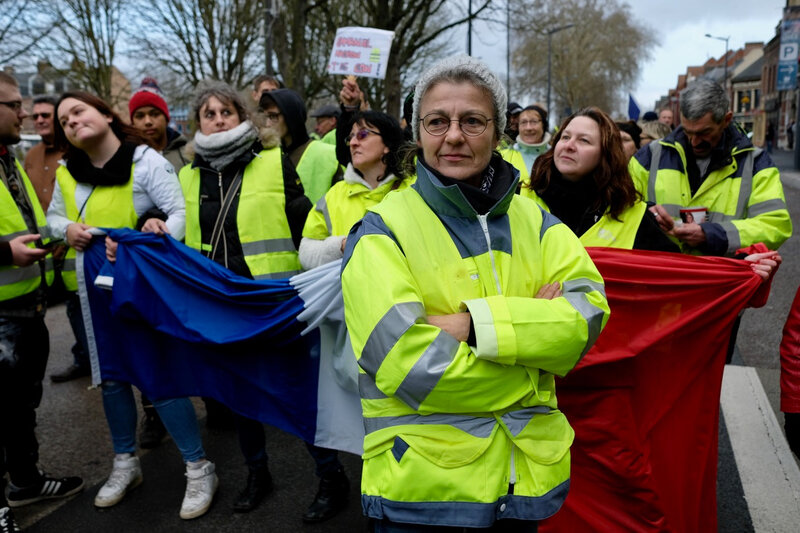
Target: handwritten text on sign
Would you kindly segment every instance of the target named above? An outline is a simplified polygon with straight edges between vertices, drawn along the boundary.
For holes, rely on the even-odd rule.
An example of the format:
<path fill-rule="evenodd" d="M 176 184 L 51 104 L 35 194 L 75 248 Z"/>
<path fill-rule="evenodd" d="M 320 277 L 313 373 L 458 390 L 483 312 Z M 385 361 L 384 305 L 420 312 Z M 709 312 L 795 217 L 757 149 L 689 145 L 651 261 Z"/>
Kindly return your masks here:
<path fill-rule="evenodd" d="M 394 32 L 364 27 L 344 27 L 338 28 L 327 70 L 330 74 L 351 75 L 384 79 Z"/>

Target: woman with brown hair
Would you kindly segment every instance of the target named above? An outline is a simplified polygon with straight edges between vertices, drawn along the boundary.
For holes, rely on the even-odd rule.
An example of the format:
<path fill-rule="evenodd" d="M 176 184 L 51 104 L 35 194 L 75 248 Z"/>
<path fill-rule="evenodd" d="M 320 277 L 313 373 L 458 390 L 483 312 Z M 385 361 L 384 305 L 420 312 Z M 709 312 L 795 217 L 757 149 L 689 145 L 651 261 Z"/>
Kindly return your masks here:
<path fill-rule="evenodd" d="M 628 159 L 625 155 L 618 126 L 603 111 L 595 107 L 588 107 L 578 111 L 566 119 L 554 137 L 552 147 L 534 162 L 530 185 L 522 188 L 522 194 L 532 198 L 566 224 L 588 246 L 602 246 L 679 252 L 678 248 L 660 229 L 654 217 L 646 208 L 635 188 L 627 168 Z"/>
<path fill-rule="evenodd" d="M 56 141 L 66 148 L 65 162 L 56 172 L 57 184 L 46 216 L 54 237 L 64 237 L 70 247 L 66 262 L 75 257 L 75 250 L 85 250 L 93 237 L 92 229 L 99 227 L 121 228 L 137 226 L 137 221 L 143 218 L 142 232 L 169 233 L 177 239 L 183 238 L 185 231 L 185 205 L 179 182 L 170 163 L 143 141 L 134 128 L 123 123 L 118 115 L 101 99 L 89 93 L 76 91 L 63 94 L 56 105 Z M 142 474 L 135 443 L 137 409 L 130 383 L 101 378 L 98 357 L 92 355 L 93 382 L 101 385 L 104 409 L 111 434 L 115 455 L 111 474 L 94 499 L 96 507 L 110 507 L 121 501 L 127 492 L 141 483 Z M 210 506 L 217 484 L 214 464 L 207 459 L 202 444 L 194 408 L 188 398 L 161 398 L 152 402 L 180 451 L 186 466 L 187 486 L 180 513 L 182 519 L 191 519 L 204 514 Z M 71 271 L 65 265 L 64 282 L 68 289 L 77 290 L 74 261 Z M 106 237 L 106 256 L 113 262 L 116 252 L 116 244 Z M 148 216 L 155 208 L 166 214 L 166 220 Z"/>

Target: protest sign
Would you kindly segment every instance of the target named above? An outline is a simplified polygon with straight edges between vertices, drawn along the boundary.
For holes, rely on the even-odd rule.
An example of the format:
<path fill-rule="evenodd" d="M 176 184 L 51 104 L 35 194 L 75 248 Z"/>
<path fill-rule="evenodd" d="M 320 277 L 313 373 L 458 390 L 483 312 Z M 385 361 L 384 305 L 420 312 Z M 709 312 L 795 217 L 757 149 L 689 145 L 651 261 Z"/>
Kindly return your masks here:
<path fill-rule="evenodd" d="M 342 27 L 337 30 L 327 71 L 331 74 L 351 75 L 384 79 L 394 33 L 390 31 L 363 27 Z"/>

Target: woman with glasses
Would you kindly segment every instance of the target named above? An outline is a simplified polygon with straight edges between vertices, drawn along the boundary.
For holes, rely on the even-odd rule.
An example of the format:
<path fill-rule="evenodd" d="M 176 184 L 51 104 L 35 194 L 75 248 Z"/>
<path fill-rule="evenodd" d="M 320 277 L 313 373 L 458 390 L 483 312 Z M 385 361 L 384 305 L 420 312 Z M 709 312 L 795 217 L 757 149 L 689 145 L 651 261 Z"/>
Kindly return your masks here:
<path fill-rule="evenodd" d="M 194 161 L 182 169 L 179 176 L 186 203 L 186 244 L 233 272 L 252 279 L 288 278 L 301 270 L 296 248 L 299 244 L 303 224 L 310 206 L 291 162 L 282 153 L 277 139 L 272 129 L 261 134 L 248 118 L 248 112 L 237 91 L 223 82 L 203 82 L 197 87 L 193 101 L 193 114 L 199 129 L 194 138 Z M 240 444 L 249 472 L 246 485 L 234 503 L 234 511 L 241 512 L 251 511 L 272 488 L 272 480 L 268 465 L 263 425 L 258 421 L 235 415 Z"/>
<path fill-rule="evenodd" d="M 347 166 L 343 180 L 334 184 L 309 213 L 303 231 L 303 236 L 299 250 L 300 261 L 304 269 L 309 270 L 342 257 L 347 235 L 353 225 L 364 216 L 368 208 L 377 204 L 391 191 L 406 188 L 412 180 L 404 178 L 399 168 L 399 150 L 404 141 L 402 129 L 394 118 L 384 113 L 373 111 L 363 111 L 356 114 L 351 120 L 352 124 L 345 140 L 350 151 L 351 161 Z M 317 496 L 302 518 L 307 522 L 319 522 L 331 518 L 346 506 L 349 493 L 349 483 L 335 451 L 308 445 L 309 450 L 317 465 L 317 473 L 321 479 Z M 326 351 L 323 356 L 333 358 L 335 352 L 341 348 L 330 344 L 324 335 L 321 349 Z"/>
<path fill-rule="evenodd" d="M 421 76 L 415 88 L 412 125 L 417 146 L 416 182 L 372 207 L 348 236 L 343 262 L 342 279 L 346 323 L 359 366 L 359 385 L 365 429 L 362 480 L 362 506 L 377 532 L 463 530 L 536 531 L 537 522 L 558 511 L 569 489 L 570 449 L 574 433 L 557 406 L 553 376 L 567 374 L 598 336 L 609 315 L 601 277 L 574 234 L 529 199 L 516 194 L 519 172 L 495 151 L 505 126 L 506 94 L 501 81 L 483 62 L 463 55 L 440 61 Z"/>
<path fill-rule="evenodd" d="M 383 113 L 370 110 L 356 113 L 346 140 L 351 156 L 344 175 L 344 180 L 335 184 L 321 199 L 309 213 L 304 229 L 299 251 L 302 267 L 308 270 L 342 257 L 348 233 L 353 224 L 362 218 L 368 209 L 381 201 L 389 192 L 407 187 L 413 180 L 405 177 L 400 169 L 401 158 L 399 152 L 404 141 L 402 130 L 395 118 Z"/>
<path fill-rule="evenodd" d="M 547 112 L 541 107 L 535 104 L 525 107 L 520 114 L 519 123 L 519 133 L 514 144 L 501 152 L 508 161 L 520 168 L 521 179 L 524 187 L 529 181 L 529 174 L 537 157 L 548 150 L 551 136 L 548 130 Z M 515 150 L 519 155 L 510 153 Z M 518 164 L 521 156 L 522 162 Z"/>

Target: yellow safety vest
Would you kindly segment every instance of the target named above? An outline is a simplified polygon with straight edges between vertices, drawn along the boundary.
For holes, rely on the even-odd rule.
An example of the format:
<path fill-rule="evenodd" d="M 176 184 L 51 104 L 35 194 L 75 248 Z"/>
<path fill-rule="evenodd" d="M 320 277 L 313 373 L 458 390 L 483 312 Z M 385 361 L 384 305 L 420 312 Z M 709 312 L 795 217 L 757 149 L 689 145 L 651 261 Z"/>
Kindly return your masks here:
<path fill-rule="evenodd" d="M 522 154 L 517 150 L 512 147 L 508 147 L 502 149 L 499 151 L 504 160 L 512 164 L 520 173 L 520 182 L 524 185 L 530 182 L 530 169 L 526 168 L 526 166 Z"/>
<path fill-rule="evenodd" d="M 626 209 L 619 216 L 617 221 L 607 213 L 603 216 L 590 228 L 579 237 L 582 244 L 587 247 L 606 247 L 624 249 L 633 249 L 635 238 L 647 208 L 647 203 L 638 200 L 634 205 Z M 543 208 L 549 212 L 550 210 L 545 201 L 529 188 L 522 188 L 522 195 L 533 199 Z"/>
<path fill-rule="evenodd" d="M 126 183 L 119 185 L 94 187 L 84 205 L 80 207 L 76 204 L 75 196 L 76 188 L 78 183 L 64 165 L 59 166 L 56 172 L 56 176 L 64 201 L 66 218 L 72 221 L 85 223 L 93 227 L 122 228 L 134 228 L 138 219 L 133 202 L 133 177 L 135 164 L 131 163 L 130 179 Z M 76 250 L 71 247 L 66 254 L 62 277 L 66 290 L 76 291 L 78 287 L 75 269 Z"/>
<path fill-rule="evenodd" d="M 761 151 L 751 147 L 733 147 L 730 164 L 710 172 L 693 196 L 685 169 L 687 164 L 683 146 L 678 142 L 662 140 L 649 143 L 650 166 L 646 169 L 635 155 L 630 161 L 629 168 L 632 179 L 645 200 L 661 204 L 674 219 L 679 220 L 680 208 L 705 207 L 708 211 L 708 221 L 719 224 L 727 234 L 728 247 L 724 255 L 731 255 L 738 249 L 762 241 L 769 249 L 776 250 L 792 235 L 792 222 L 787 207 L 778 169 L 773 165 L 754 172 L 755 163 Z M 673 238 L 685 254 L 701 254 L 699 250 Z"/>
<path fill-rule="evenodd" d="M 416 178 L 407 178 L 402 180 L 398 179 L 390 183 L 380 185 L 371 190 L 361 183 L 338 182 L 317 202 L 314 208 L 310 210 L 303 230 L 303 237 L 319 240 L 332 236 L 346 236 L 354 224 L 362 218 L 369 208 L 380 203 L 390 191 L 406 189 Z"/>
<path fill-rule="evenodd" d="M 264 150 L 247 165 L 243 175 L 236 216 L 238 233 L 246 263 L 254 279 L 272 279 L 287 278 L 302 271 L 285 212 L 285 194 L 283 182 L 282 155 L 279 147 Z M 199 212 L 201 170 L 188 165 L 181 170 L 179 176 L 186 203 L 186 245 L 207 253 L 212 251 L 210 243 L 203 243 Z"/>
<path fill-rule="evenodd" d="M 531 201 L 514 194 L 514 185 L 489 215 L 464 216 L 461 193 L 440 187 L 420 165 L 416 185 L 389 195 L 365 216 L 345 256 L 342 280 L 346 323 L 359 364 L 359 384 L 365 429 L 362 504 L 368 517 L 405 522 L 485 528 L 501 517 L 541 520 L 557 511 L 568 491 L 573 430 L 557 407 L 553 374 L 564 375 L 596 339 L 609 314 L 601 277 L 573 232 Z M 472 347 L 428 323 L 427 316 L 457 313 L 468 309 L 475 327 L 477 346 Z M 543 284 L 555 281 L 563 282 L 563 297 L 551 301 L 532 298 Z"/>
<path fill-rule="evenodd" d="M 337 160 L 335 146 L 317 141 L 311 141 L 304 151 L 296 167 L 297 171 L 304 189 L 305 194 L 314 205 L 331 187 L 333 178 L 339 168 L 339 164 Z"/>
<path fill-rule="evenodd" d="M 20 267 L 13 265 L 0 266 L 0 300 L 5 301 L 30 293 L 37 289 L 41 283 L 41 269 L 39 261 L 26 267 Z M 0 240 L 9 241 L 19 236 L 31 234 L 19 209 L 12 195 L 6 186 L 0 186 Z M 18 174 L 25 188 L 25 192 L 34 212 L 35 221 L 42 238 L 42 243 L 46 244 L 50 240 L 49 229 L 45 216 L 32 185 L 21 164 L 14 158 Z M 53 278 L 52 258 L 48 255 L 45 260 L 45 278 L 48 285 L 52 284 Z M 36 248 L 36 242 L 30 242 L 26 245 L 31 248 Z"/>

